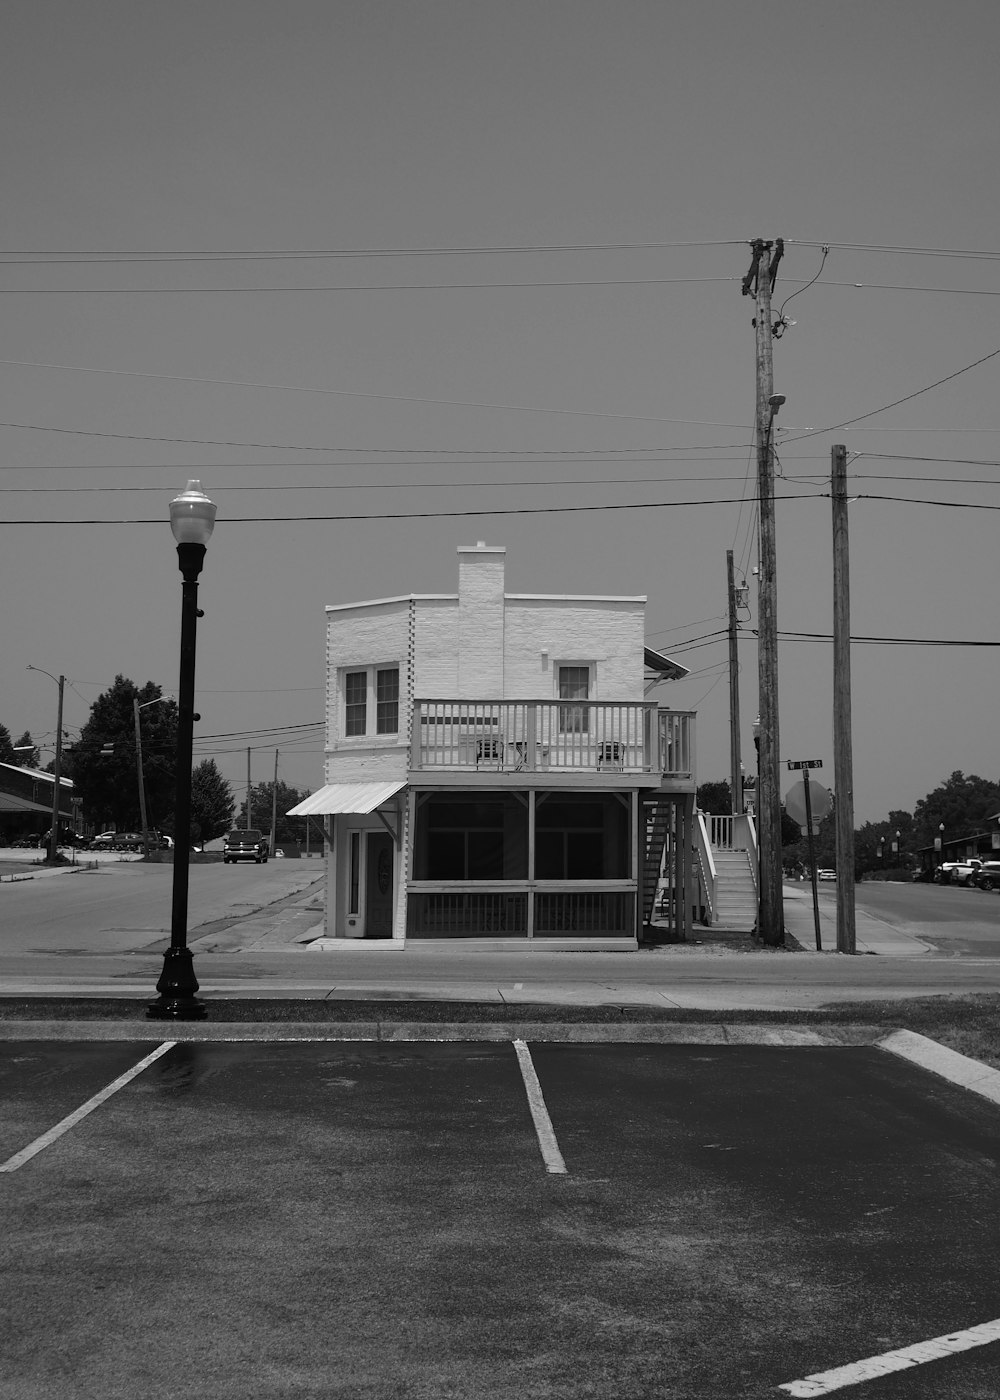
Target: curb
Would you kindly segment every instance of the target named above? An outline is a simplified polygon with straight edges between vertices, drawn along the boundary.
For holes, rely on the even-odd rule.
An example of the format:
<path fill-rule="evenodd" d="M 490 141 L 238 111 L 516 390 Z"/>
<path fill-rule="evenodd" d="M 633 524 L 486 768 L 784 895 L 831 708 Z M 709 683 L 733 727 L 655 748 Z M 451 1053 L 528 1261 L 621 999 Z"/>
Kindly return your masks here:
<path fill-rule="evenodd" d="M 825 1027 L 822 1031 L 803 1026 L 760 1026 L 740 1024 L 686 1023 L 581 1024 L 524 1021 L 499 1023 L 453 1022 L 362 1021 L 338 1024 L 310 1022 L 203 1023 L 59 1021 L 10 1021 L 0 1022 L 0 1041 L 109 1041 L 160 1042 L 167 1040 L 190 1042 L 349 1042 L 353 1041 L 474 1042 L 594 1043 L 756 1045 L 780 1047 L 833 1047 L 877 1044 L 885 1028 L 858 1026 Z"/>

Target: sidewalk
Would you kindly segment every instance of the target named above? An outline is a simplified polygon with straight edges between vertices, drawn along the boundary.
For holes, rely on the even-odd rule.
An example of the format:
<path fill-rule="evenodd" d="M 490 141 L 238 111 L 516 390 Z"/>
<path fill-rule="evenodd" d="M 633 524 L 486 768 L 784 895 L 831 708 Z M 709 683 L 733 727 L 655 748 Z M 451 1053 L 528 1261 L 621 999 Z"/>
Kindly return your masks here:
<path fill-rule="evenodd" d="M 812 892 L 810 884 L 796 885 L 784 884 L 783 890 L 785 933 L 806 953 L 837 953 L 837 924 L 836 901 L 819 900 L 819 913 L 821 949 L 817 950 Z M 930 945 L 898 928 L 858 909 L 855 918 L 856 953 L 896 957 L 918 957 L 935 951 Z"/>

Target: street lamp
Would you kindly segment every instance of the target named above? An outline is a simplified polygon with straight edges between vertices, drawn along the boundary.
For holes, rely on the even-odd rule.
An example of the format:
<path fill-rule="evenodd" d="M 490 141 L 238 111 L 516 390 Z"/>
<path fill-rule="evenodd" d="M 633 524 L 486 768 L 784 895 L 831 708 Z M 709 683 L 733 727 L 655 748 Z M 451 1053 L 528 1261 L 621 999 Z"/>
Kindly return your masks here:
<path fill-rule="evenodd" d="M 55 865 L 58 858 L 58 831 L 62 748 L 62 721 L 65 677 L 61 675 L 57 678 L 42 668 L 27 665 L 26 669 L 37 671 L 50 676 L 58 685 L 58 703 L 55 752 L 53 772 L 53 788 L 52 819 L 50 832 L 48 862 Z"/>
<path fill-rule="evenodd" d="M 164 955 L 164 969 L 155 987 L 160 996 L 146 1008 L 148 1019 L 199 1020 L 206 1016 L 204 1003 L 197 999 L 198 983 L 194 974 L 192 953 L 187 946 L 187 926 L 190 843 L 195 671 L 198 584 L 209 538 L 213 532 L 217 508 L 202 490 L 199 480 L 189 480 L 184 491 L 170 503 L 171 530 L 177 543 L 178 564 L 182 574 L 182 600 L 175 801 L 171 941 Z"/>

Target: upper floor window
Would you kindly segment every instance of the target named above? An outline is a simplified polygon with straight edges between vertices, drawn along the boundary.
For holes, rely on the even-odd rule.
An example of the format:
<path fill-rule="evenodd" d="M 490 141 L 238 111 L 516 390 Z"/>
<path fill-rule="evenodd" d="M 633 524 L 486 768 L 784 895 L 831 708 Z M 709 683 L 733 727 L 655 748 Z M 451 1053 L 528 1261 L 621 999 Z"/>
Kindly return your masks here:
<path fill-rule="evenodd" d="M 590 692 L 590 667 L 586 665 L 558 665 L 558 691 L 560 701 L 588 701 Z M 559 708 L 559 727 L 561 732 L 586 733 L 589 728 L 589 707 L 585 704 L 561 704 Z"/>
<path fill-rule="evenodd" d="M 344 672 L 344 732 L 347 737 L 363 736 L 371 732 L 378 734 L 393 734 L 399 731 L 399 667 L 369 667 Z"/>

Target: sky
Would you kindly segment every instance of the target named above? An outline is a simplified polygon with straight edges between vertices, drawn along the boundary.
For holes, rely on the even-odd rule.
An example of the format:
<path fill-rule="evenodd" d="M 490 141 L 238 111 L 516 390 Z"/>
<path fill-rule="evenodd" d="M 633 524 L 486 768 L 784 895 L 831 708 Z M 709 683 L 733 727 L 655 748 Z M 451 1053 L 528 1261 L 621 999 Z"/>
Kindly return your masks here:
<path fill-rule="evenodd" d="M 3 199 L 0 209 L 0 719 L 15 739 L 27 728 L 52 752 L 58 688 L 29 665 L 67 679 L 64 726 L 71 739 L 117 674 L 176 692 L 181 590 L 167 507 L 189 478 L 199 478 L 220 509 L 201 578 L 196 757 L 213 756 L 236 789 L 274 774 L 304 791 L 323 784 L 324 606 L 361 599 L 456 590 L 458 546 L 506 545 L 509 592 L 647 595 L 647 640 L 692 670 L 656 693 L 661 704 L 698 713 L 698 780 L 729 776 L 726 551 L 749 588 L 739 639 L 742 749 L 751 772 L 757 703 L 754 300 L 740 293 L 753 238 L 786 240 L 773 305 L 790 323 L 774 344 L 774 391 L 787 397 L 776 421 L 780 758 L 821 760 L 833 784 L 831 446 L 848 447 L 855 819 L 860 824 L 912 806 L 956 769 L 1000 780 L 995 738 L 1000 447 L 1000 136 L 995 68 L 1000 10 L 991 0 L 841 0 L 832 6 L 807 0 L 405 0 L 8 0 L 0 65 Z"/>

